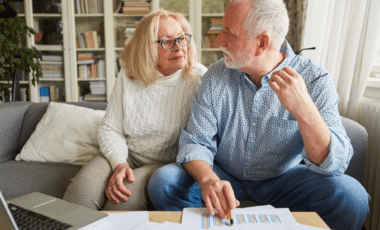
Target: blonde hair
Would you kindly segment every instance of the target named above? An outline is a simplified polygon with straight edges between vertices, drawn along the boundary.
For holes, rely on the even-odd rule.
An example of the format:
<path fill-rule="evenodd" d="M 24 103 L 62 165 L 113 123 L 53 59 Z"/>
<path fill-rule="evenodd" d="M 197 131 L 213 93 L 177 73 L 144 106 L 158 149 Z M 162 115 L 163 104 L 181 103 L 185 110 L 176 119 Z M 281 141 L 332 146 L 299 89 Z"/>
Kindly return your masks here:
<path fill-rule="evenodd" d="M 156 42 L 158 39 L 158 33 L 160 18 L 165 17 L 171 17 L 177 20 L 186 34 L 191 34 L 191 30 L 190 25 L 183 15 L 179 13 L 170 12 L 165 10 L 158 10 L 147 15 L 141 19 L 137 26 L 131 41 L 125 46 L 122 54 L 121 63 L 122 67 L 127 70 L 127 76 L 131 79 L 139 80 L 146 85 L 154 83 L 157 79 L 158 70 L 157 66 L 158 60 L 158 47 Z M 182 73 L 182 78 L 187 78 L 195 76 L 194 71 L 194 67 L 197 61 L 195 44 L 193 38 L 187 48 L 187 61 Z"/>

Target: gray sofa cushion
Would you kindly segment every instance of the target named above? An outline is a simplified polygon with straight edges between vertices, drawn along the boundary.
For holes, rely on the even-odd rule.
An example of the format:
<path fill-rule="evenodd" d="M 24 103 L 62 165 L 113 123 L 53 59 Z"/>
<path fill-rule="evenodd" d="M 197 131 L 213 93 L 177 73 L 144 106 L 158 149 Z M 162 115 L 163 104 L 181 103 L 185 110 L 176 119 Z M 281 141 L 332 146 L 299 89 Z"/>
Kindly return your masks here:
<path fill-rule="evenodd" d="M 22 127 L 20 135 L 20 138 L 17 150 L 18 153 L 20 153 L 22 148 L 25 144 L 31 135 L 34 131 L 38 123 L 47 110 L 48 103 L 33 103 L 28 109 L 25 114 L 25 118 L 24 118 Z"/>
<path fill-rule="evenodd" d="M 10 199 L 33 192 L 39 192 L 59 198 L 63 198 L 64 193 L 72 178 L 74 178 L 77 173 L 81 168 L 81 166 L 61 163 L 47 163 L 35 162 L 15 161 L 14 160 L 0 164 L 0 188 L 6 200 Z"/>
<path fill-rule="evenodd" d="M 9 160 L 14 159 L 17 153 L 18 145 L 20 137 L 20 133 L 24 119 L 24 115 L 27 110 L 32 103 L 28 102 L 19 102 L 15 103 L 4 103 L 0 105 L 0 115 L 1 119 L 0 120 L 0 164 Z"/>
<path fill-rule="evenodd" d="M 366 154 L 367 148 L 368 134 L 365 128 L 357 122 L 344 117 L 342 117 L 342 122 L 347 134 L 351 141 L 354 150 L 354 154 L 346 171 L 345 174 L 349 175 L 353 177 L 363 184 L 363 181 L 365 165 Z"/>

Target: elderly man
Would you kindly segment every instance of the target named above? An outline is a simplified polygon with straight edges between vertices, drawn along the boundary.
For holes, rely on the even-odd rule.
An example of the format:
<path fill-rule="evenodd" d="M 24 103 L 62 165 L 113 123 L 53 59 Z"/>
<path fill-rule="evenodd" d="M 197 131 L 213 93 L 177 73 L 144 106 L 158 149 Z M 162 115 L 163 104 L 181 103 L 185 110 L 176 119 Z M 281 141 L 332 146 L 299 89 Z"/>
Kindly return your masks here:
<path fill-rule="evenodd" d="M 205 204 L 209 213 L 214 216 L 216 210 L 220 218 L 226 218 L 228 211 L 238 206 L 240 200 L 249 198 L 261 204 L 270 204 L 276 207 L 288 207 L 292 210 L 316 211 L 332 229 L 361 229 L 364 221 L 369 212 L 368 204 L 369 196 L 359 182 L 344 173 L 353 154 L 352 146 L 343 126 L 337 107 L 339 99 L 332 79 L 320 65 L 295 54 L 285 39 L 288 29 L 289 21 L 286 9 L 282 0 L 234 0 L 229 5 L 223 19 L 223 29 L 215 41 L 224 53 L 225 58 L 213 64 L 204 76 L 199 90 L 193 102 L 190 120 L 182 130 L 177 164 L 167 165 L 157 170 L 150 180 L 148 189 L 150 197 L 156 209 L 163 210 L 181 210 L 185 207 L 200 207 Z"/>

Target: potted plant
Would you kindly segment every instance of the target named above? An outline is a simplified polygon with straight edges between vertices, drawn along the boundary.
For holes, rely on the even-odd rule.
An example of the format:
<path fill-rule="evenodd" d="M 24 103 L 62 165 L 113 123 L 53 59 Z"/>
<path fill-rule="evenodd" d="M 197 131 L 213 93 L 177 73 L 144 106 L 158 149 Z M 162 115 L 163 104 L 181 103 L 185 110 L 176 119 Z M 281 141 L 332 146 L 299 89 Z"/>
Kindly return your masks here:
<path fill-rule="evenodd" d="M 13 92 L 13 99 L 17 100 L 19 92 L 17 92 L 18 88 L 18 80 L 16 74 L 16 70 L 24 70 L 27 77 L 32 72 L 31 81 L 34 86 L 37 80 L 38 81 L 42 74 L 40 65 L 37 60 L 40 56 L 39 51 L 34 47 L 28 47 L 26 42 L 27 36 L 31 36 L 37 33 L 32 28 L 28 27 L 24 18 L 16 15 L 16 16 L 8 18 L 0 18 L 0 81 L 13 82 Z M 6 97 L 8 99 L 9 91 L 5 84 L 0 84 L 0 92 L 3 91 L 7 93 Z M 0 4 L 0 14 L 4 10 L 4 6 Z"/>

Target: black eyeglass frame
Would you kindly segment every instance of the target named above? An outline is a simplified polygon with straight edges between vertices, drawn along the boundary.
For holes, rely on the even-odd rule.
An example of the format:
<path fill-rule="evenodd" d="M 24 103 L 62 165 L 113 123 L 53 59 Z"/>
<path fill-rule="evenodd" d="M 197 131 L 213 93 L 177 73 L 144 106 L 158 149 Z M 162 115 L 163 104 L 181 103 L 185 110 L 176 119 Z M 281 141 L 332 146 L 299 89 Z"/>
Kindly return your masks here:
<path fill-rule="evenodd" d="M 175 48 L 176 44 L 176 42 L 183 47 L 187 46 L 191 43 L 192 35 L 190 34 L 185 34 L 177 38 L 168 38 L 160 40 L 157 40 L 154 42 L 159 43 L 160 43 L 163 49 L 167 50 L 171 50 Z M 173 47 L 169 48 L 170 49 L 165 48 L 163 43 L 169 40 L 174 40 L 174 42 Z M 189 36 L 190 40 L 189 38 L 189 43 L 185 45 L 183 45 L 180 43 L 180 39 L 181 39 L 185 36 Z"/>

